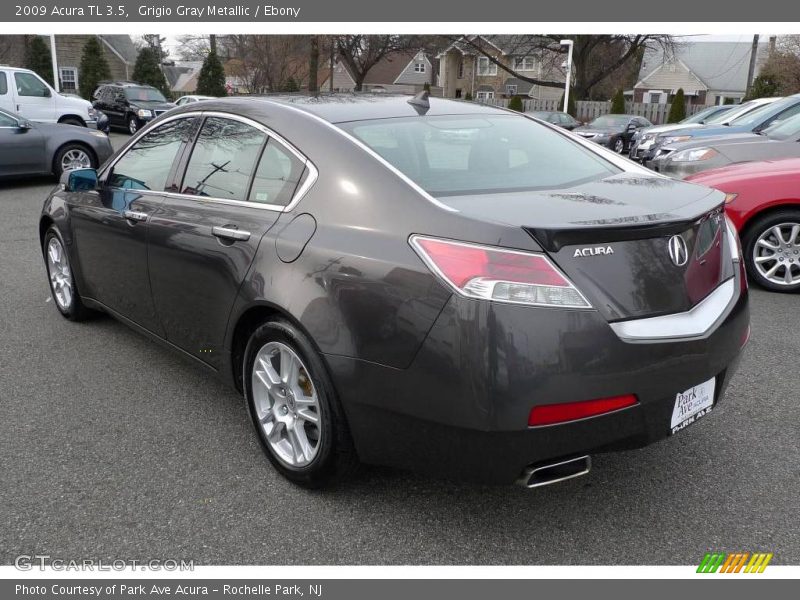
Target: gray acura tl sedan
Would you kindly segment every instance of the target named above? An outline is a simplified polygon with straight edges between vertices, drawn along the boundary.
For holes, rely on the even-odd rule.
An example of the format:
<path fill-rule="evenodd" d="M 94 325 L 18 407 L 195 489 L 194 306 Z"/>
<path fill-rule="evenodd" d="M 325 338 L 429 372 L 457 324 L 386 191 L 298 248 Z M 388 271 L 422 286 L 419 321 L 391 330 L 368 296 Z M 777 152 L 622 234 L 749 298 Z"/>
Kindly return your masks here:
<path fill-rule="evenodd" d="M 55 306 L 68 319 L 81 320 L 100 310 L 212 370 L 240 389 L 267 457 L 284 476 L 305 486 L 323 486 L 348 474 L 360 463 L 381 464 L 482 481 L 539 486 L 587 473 L 592 453 L 640 446 L 677 434 L 718 406 L 749 336 L 748 296 L 737 237 L 723 213 L 724 193 L 660 176 L 562 129 L 513 112 L 470 103 L 418 97 L 346 96 L 211 100 L 170 111 L 139 132 L 100 169 L 71 171 L 45 201 L 40 221 L 41 244 Z"/>

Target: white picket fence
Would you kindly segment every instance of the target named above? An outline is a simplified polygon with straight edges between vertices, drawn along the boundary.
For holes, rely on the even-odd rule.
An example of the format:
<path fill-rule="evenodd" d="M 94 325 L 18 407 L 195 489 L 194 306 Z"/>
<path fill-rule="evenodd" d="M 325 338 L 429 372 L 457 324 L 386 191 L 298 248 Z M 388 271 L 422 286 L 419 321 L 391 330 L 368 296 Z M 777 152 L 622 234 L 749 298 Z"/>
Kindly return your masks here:
<path fill-rule="evenodd" d="M 644 117 L 655 124 L 662 124 L 666 122 L 671 104 L 643 103 L 626 102 L 626 113 Z M 576 118 L 583 122 L 588 122 L 611 111 L 611 101 L 576 101 Z M 563 101 L 555 100 L 523 99 L 524 112 L 541 111 L 559 111 L 563 109 Z M 507 106 L 509 99 L 496 98 L 483 101 L 484 103 L 496 106 Z M 687 106 L 686 112 L 687 116 L 706 108 L 703 104 L 693 106 Z"/>

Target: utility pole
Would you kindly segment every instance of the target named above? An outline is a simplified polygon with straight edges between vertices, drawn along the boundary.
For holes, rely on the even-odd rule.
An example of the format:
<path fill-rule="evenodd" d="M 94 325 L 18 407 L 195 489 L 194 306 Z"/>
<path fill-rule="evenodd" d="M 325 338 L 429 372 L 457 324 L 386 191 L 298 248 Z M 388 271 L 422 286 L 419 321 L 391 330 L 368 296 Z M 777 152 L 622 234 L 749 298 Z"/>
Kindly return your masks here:
<path fill-rule="evenodd" d="M 309 69 L 308 89 L 309 93 L 314 94 L 318 93 L 318 82 L 319 60 L 319 40 L 317 35 L 312 35 L 310 42 Z"/>
<path fill-rule="evenodd" d="M 330 41 L 329 74 L 329 92 L 332 93 L 334 92 L 334 64 L 335 48 L 336 40 L 335 36 L 331 36 Z"/>
<path fill-rule="evenodd" d="M 748 97 L 753 83 L 757 55 L 759 38 L 759 34 L 755 34 L 753 38 L 747 80 L 745 97 Z"/>

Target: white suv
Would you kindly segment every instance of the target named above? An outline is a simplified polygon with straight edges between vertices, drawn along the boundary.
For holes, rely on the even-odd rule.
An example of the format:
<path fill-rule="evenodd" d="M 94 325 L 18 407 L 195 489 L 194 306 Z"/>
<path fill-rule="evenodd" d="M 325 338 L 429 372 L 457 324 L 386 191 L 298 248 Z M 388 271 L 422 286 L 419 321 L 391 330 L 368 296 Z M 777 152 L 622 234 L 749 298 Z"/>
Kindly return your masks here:
<path fill-rule="evenodd" d="M 64 95 L 57 92 L 36 73 L 28 69 L 0 66 L 0 107 L 34 121 L 53 123 L 62 123 L 97 128 L 97 113 L 89 101 L 76 97 Z"/>

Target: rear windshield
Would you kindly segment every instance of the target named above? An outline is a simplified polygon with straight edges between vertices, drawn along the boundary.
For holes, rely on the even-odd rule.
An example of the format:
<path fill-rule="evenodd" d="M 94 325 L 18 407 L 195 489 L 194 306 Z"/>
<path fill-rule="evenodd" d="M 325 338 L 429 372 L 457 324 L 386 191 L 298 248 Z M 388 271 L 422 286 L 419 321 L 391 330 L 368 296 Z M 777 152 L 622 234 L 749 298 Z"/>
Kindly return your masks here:
<path fill-rule="evenodd" d="M 151 101 L 166 102 L 165 98 L 156 88 L 142 87 L 124 87 L 124 94 L 128 100 L 141 101 Z"/>
<path fill-rule="evenodd" d="M 398 118 L 342 123 L 338 125 L 359 139 L 432 195 L 438 196 L 561 188 L 603 178 L 621 171 L 588 149 L 558 132 L 524 117 L 512 115 L 469 115 Z"/>

